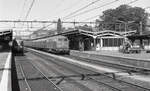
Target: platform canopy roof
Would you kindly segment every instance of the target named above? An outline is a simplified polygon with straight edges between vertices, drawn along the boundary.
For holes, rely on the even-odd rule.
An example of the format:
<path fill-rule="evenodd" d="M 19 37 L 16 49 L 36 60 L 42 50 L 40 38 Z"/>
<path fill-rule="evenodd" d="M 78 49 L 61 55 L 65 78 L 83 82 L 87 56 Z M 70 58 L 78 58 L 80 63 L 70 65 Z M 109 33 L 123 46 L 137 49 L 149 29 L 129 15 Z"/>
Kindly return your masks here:
<path fill-rule="evenodd" d="M 137 35 L 128 36 L 126 37 L 132 40 L 139 39 L 150 39 L 150 35 L 142 34 L 144 35 L 139 35 L 135 34 Z"/>
<path fill-rule="evenodd" d="M 142 34 L 135 34 L 127 36 L 127 38 L 134 40 L 135 39 L 150 39 L 150 31 L 143 31 Z"/>
<path fill-rule="evenodd" d="M 86 31 L 81 29 L 77 29 L 75 30 L 69 31 L 58 34 L 61 35 L 67 36 L 76 35 L 83 35 L 93 37 L 98 37 L 108 35 L 123 36 L 121 37 L 126 36 L 132 35 L 136 33 L 136 31 L 120 32 L 110 30 L 98 31 L 99 32 Z"/>
<path fill-rule="evenodd" d="M 5 31 L 0 31 L 0 41 L 11 41 L 12 39 L 13 34 L 12 30 L 3 30 Z"/>
<path fill-rule="evenodd" d="M 74 35 L 79 35 L 92 36 L 90 37 L 95 36 L 96 36 L 96 33 L 95 32 L 87 31 L 80 29 L 74 29 L 76 30 L 67 31 L 66 33 L 66 31 L 62 33 L 58 34 L 59 35 L 69 36 Z"/>
<path fill-rule="evenodd" d="M 88 31 L 80 29 L 74 29 L 76 30 L 65 31 L 61 33 L 47 36 L 42 37 L 38 38 L 34 38 L 34 39 L 38 39 L 50 37 L 55 36 L 61 35 L 66 36 L 69 38 L 81 37 L 85 38 L 90 37 L 94 38 L 98 37 L 109 36 L 121 36 L 122 37 L 132 35 L 136 33 L 136 31 L 121 32 L 113 31 L 109 30 L 99 31 L 98 32 Z"/>

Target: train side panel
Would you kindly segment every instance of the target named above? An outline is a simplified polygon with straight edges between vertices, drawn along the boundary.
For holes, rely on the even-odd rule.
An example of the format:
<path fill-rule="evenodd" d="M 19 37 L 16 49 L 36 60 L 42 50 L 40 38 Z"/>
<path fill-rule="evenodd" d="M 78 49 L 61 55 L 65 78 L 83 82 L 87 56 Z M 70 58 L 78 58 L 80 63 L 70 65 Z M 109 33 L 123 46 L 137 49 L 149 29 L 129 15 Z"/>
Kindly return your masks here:
<path fill-rule="evenodd" d="M 69 41 L 66 37 L 62 36 L 58 35 L 60 36 L 55 36 L 46 38 L 36 39 L 38 40 L 26 41 L 25 44 L 26 46 L 38 49 L 41 49 L 49 52 L 62 53 L 68 53 L 69 51 Z"/>

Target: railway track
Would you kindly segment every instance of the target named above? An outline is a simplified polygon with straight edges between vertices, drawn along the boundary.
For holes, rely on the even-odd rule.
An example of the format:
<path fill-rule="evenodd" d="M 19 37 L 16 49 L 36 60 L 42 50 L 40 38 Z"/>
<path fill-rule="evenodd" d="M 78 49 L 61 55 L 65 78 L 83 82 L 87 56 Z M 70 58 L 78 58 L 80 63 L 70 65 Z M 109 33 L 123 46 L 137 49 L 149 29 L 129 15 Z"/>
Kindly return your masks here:
<path fill-rule="evenodd" d="M 42 59 L 48 60 L 58 65 L 59 66 L 63 67 L 63 68 L 75 73 L 76 74 L 78 74 L 75 76 L 79 76 L 83 79 L 82 80 L 85 78 L 89 78 L 91 82 L 92 81 L 93 81 L 97 83 L 98 84 L 105 86 L 106 87 L 110 89 L 106 91 L 149 91 L 150 89 L 148 88 L 144 88 L 144 87 L 129 83 L 121 80 L 115 79 L 113 79 L 115 78 L 108 75 L 101 73 L 97 73 L 97 74 L 96 78 L 93 74 L 92 76 L 93 73 L 91 73 L 91 76 L 89 76 L 83 73 L 87 71 L 87 70 L 93 72 L 92 70 L 87 69 L 77 66 L 74 68 L 75 64 L 74 67 L 72 64 L 68 63 L 65 62 L 61 60 L 60 62 L 57 58 L 54 58 L 50 57 L 50 58 L 44 55 L 40 55 L 40 57 L 44 58 Z M 62 82 L 66 77 L 67 79 L 67 76 L 63 76 L 66 74 L 62 74 L 62 76 L 56 78 L 61 78 L 62 78 L 60 82 Z M 85 71 L 80 71 L 80 72 L 77 70 L 76 69 L 84 70 Z M 68 76 L 68 78 L 74 77 L 75 75 L 73 76 Z M 56 77 L 49 77 L 51 78 L 55 78 Z M 39 57 L 39 54 L 35 54 L 38 55 Z M 94 75 L 96 73 L 95 71 Z"/>
<path fill-rule="evenodd" d="M 26 77 L 23 69 L 21 63 L 19 66 L 21 71 L 22 77 L 23 75 L 23 79 L 25 82 L 27 87 L 26 88 L 27 91 L 32 91 L 30 86 L 27 80 L 27 77 Z"/>
<path fill-rule="evenodd" d="M 78 57 L 73 56 L 69 55 L 65 55 L 64 57 L 67 57 L 73 59 L 82 61 L 94 64 L 96 64 L 105 66 L 119 69 L 123 70 L 124 72 L 128 72 L 129 74 L 134 73 L 138 73 L 145 74 L 149 75 L 150 73 L 150 69 L 142 67 L 133 66 L 125 64 L 120 64 L 112 62 L 109 62 L 102 59 L 100 60 L 96 60 L 92 59 L 94 60 L 91 59 Z"/>
<path fill-rule="evenodd" d="M 30 62 L 26 60 L 27 62 L 20 64 L 17 65 L 20 70 L 20 74 L 23 76 L 17 80 L 20 80 L 25 82 L 25 91 L 63 91 L 49 79 L 48 78 L 44 73 L 39 70 L 41 69 L 38 69 L 35 65 Z M 24 89 L 19 89 L 22 91 L 24 90 Z M 28 69 L 26 68 L 27 66 L 28 68 Z"/>

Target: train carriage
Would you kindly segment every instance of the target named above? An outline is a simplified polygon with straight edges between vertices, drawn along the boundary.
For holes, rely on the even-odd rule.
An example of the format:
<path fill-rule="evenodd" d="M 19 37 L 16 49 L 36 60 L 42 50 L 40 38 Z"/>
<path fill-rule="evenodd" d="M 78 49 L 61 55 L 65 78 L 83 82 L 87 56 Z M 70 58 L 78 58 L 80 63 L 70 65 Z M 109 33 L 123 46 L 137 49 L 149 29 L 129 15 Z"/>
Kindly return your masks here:
<path fill-rule="evenodd" d="M 69 42 L 68 38 L 64 36 L 59 35 L 57 36 L 53 36 L 41 38 L 36 39 L 32 40 L 25 41 L 25 46 L 34 48 L 44 50 L 49 52 L 60 53 L 69 53 Z"/>
<path fill-rule="evenodd" d="M 18 40 L 14 39 L 13 41 L 12 48 L 12 52 L 17 54 L 18 53 L 23 55 L 24 49 L 24 44 L 22 40 Z"/>

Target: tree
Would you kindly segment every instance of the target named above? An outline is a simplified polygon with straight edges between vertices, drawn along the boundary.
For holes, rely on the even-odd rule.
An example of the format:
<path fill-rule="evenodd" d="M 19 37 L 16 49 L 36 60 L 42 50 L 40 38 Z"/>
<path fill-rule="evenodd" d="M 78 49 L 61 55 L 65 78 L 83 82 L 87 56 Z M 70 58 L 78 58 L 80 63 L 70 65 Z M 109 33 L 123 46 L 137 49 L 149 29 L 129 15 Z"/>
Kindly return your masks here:
<path fill-rule="evenodd" d="M 133 7 L 126 5 L 122 5 L 120 6 L 115 9 L 109 9 L 105 11 L 103 11 L 103 15 L 99 17 L 103 20 L 103 21 L 109 23 L 107 22 L 111 23 L 110 22 L 115 24 L 116 22 L 121 21 L 128 23 L 126 22 L 130 21 L 134 21 L 134 23 L 130 24 L 128 24 L 128 27 L 131 29 L 135 30 L 139 30 L 139 25 L 141 21 L 143 25 L 143 30 L 145 30 L 145 27 L 148 14 L 145 12 L 145 10 L 139 7 Z"/>
<path fill-rule="evenodd" d="M 86 24 L 82 26 L 78 26 L 75 28 L 81 29 L 87 31 L 93 31 L 91 26 L 89 26 Z"/>

